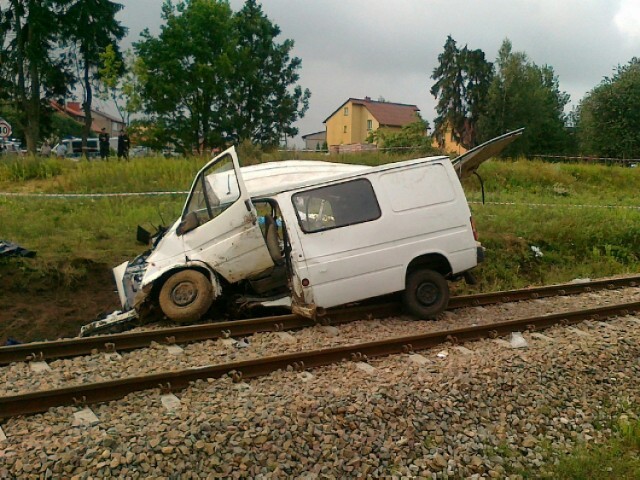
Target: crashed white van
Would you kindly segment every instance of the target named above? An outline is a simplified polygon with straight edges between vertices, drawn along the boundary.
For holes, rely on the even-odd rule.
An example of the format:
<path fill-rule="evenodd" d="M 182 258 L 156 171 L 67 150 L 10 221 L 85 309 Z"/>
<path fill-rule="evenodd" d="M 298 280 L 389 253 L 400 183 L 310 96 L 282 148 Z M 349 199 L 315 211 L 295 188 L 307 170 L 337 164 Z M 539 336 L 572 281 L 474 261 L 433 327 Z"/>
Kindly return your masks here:
<path fill-rule="evenodd" d="M 224 308 L 258 305 L 290 307 L 294 312 L 311 317 L 321 314 L 323 309 L 400 291 L 407 310 L 419 318 L 433 318 L 446 308 L 449 297 L 448 281 L 462 278 L 483 259 L 483 250 L 477 238 L 470 212 L 459 178 L 475 170 L 481 162 L 494 155 L 523 132 L 519 130 L 494 139 L 452 161 L 446 156 L 429 157 L 372 167 L 312 161 L 283 161 L 241 168 L 235 150 L 230 148 L 209 162 L 196 176 L 180 218 L 154 241 L 153 248 L 130 263 L 126 262 L 114 269 L 119 294 L 124 310 L 160 309 L 166 317 L 180 323 L 191 322 L 203 317 L 214 304 Z"/>

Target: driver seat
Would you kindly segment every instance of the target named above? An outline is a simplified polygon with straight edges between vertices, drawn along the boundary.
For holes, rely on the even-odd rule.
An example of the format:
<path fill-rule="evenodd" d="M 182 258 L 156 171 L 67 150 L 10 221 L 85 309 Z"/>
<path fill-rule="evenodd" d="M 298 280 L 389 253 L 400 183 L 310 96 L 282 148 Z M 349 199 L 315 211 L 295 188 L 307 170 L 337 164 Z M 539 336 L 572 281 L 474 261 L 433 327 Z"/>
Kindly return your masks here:
<path fill-rule="evenodd" d="M 275 265 L 279 266 L 284 264 L 284 258 L 280 249 L 280 243 L 277 230 L 278 227 L 274 219 L 271 215 L 265 215 L 265 234 L 264 234 L 267 247 L 270 255 Z"/>

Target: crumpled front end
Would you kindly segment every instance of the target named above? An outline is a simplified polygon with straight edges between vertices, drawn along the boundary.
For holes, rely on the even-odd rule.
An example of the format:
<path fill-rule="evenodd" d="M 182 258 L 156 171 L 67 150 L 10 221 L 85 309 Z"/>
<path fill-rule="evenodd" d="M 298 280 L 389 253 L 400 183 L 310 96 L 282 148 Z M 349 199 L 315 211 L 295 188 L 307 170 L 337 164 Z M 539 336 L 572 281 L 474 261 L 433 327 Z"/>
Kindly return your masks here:
<path fill-rule="evenodd" d="M 151 253 L 151 249 L 135 258 L 133 261 L 121 264 L 114 268 L 113 271 L 119 296 L 123 311 L 131 310 L 135 308 L 135 298 L 141 290 L 141 283 L 145 272 L 147 268 L 147 259 Z"/>

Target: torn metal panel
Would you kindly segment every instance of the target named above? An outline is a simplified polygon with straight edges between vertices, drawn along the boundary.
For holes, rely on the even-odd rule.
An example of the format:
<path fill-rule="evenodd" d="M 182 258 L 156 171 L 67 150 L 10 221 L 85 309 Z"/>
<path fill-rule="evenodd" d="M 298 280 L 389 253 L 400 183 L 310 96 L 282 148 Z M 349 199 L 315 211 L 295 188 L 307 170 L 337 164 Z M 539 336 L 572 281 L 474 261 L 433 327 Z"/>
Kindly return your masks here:
<path fill-rule="evenodd" d="M 521 128 L 490 140 L 470 150 L 451 161 L 460 179 L 465 178 L 473 174 L 483 162 L 497 155 L 507 146 L 523 134 L 525 128 Z"/>
<path fill-rule="evenodd" d="M 36 256 L 36 252 L 26 249 L 14 243 L 9 242 L 0 240 L 0 257 L 23 257 L 32 258 Z"/>

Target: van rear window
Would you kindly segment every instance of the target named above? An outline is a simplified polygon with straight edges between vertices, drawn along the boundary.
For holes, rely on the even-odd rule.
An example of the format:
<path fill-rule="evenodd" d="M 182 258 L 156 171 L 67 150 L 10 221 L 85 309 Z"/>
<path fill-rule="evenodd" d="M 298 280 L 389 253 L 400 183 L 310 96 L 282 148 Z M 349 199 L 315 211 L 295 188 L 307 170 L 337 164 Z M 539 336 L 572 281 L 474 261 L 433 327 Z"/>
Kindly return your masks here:
<path fill-rule="evenodd" d="M 306 233 L 313 233 L 375 220 L 381 216 L 381 211 L 372 186 L 367 179 L 358 179 L 352 181 L 313 189 L 295 194 L 292 199 L 301 229 Z"/>

